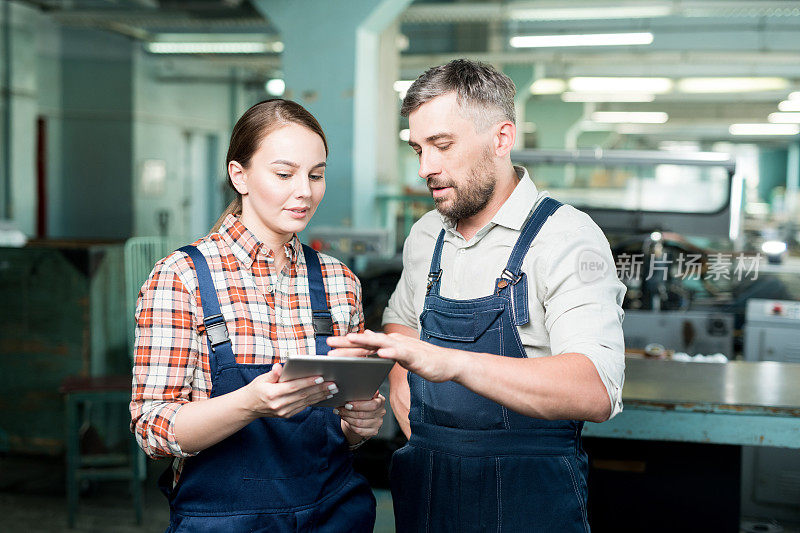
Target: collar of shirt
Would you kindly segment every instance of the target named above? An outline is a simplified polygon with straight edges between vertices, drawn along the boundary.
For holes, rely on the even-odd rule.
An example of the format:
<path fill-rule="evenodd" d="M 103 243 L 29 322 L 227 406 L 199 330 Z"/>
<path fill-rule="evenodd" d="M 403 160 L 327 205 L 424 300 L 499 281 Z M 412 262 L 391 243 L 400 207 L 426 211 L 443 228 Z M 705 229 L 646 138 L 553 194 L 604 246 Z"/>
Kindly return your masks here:
<path fill-rule="evenodd" d="M 528 172 L 524 167 L 514 166 L 514 170 L 520 180 L 512 193 L 489 222 L 477 232 L 471 243 L 476 243 L 484 235 L 496 225 L 503 226 L 513 230 L 519 231 L 527 220 L 533 207 L 536 203 L 539 193 Z M 463 239 L 456 230 L 456 223 L 450 219 L 439 213 L 443 226 L 448 233 Z"/>
<path fill-rule="evenodd" d="M 228 244 L 234 255 L 237 259 L 246 269 L 250 269 L 257 256 L 263 247 L 263 245 L 256 237 L 240 220 L 236 215 L 229 214 L 223 222 L 219 230 L 219 233 L 224 241 Z M 288 242 L 284 244 L 284 252 L 291 263 L 296 263 L 299 256 L 299 252 L 301 244 L 295 233 Z M 271 253 L 267 252 L 267 257 L 271 262 Z"/>

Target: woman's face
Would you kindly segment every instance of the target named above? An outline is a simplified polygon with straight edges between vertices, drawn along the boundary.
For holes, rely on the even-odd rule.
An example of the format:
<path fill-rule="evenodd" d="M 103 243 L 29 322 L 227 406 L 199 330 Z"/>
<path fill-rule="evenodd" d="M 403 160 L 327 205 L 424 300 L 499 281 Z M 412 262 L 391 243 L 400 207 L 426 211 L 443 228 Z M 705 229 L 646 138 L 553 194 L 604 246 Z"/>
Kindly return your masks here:
<path fill-rule="evenodd" d="M 262 139 L 247 168 L 243 168 L 236 162 L 230 162 L 228 169 L 235 187 L 242 195 L 242 221 L 261 241 L 274 246 L 288 241 L 292 235 L 305 229 L 324 195 L 326 155 L 324 144 L 320 136 L 304 126 L 292 123 L 275 130 Z"/>

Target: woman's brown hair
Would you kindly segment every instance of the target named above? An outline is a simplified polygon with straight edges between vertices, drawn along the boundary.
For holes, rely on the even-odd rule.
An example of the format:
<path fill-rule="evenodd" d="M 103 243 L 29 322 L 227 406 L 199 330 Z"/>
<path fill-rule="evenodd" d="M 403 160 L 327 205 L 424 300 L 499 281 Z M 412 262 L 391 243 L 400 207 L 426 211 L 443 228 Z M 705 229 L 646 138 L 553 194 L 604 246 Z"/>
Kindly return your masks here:
<path fill-rule="evenodd" d="M 277 129 L 292 123 L 304 126 L 320 136 L 323 142 L 327 157 L 328 149 L 326 137 L 318 121 L 304 107 L 293 101 L 281 99 L 270 99 L 255 104 L 242 115 L 235 125 L 232 132 L 226 159 L 226 175 L 229 162 L 235 161 L 247 168 L 261 141 L 268 135 Z M 241 194 L 235 189 L 229 175 L 227 177 L 228 184 L 233 190 L 236 196 L 223 212 L 213 226 L 211 232 L 218 231 L 225 218 L 230 214 L 240 215 L 242 208 Z"/>

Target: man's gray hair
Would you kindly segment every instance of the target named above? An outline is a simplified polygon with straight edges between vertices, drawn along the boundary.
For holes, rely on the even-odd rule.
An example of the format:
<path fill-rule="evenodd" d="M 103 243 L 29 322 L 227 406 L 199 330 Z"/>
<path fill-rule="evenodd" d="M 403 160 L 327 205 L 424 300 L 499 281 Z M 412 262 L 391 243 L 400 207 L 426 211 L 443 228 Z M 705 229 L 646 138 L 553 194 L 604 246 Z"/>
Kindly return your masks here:
<path fill-rule="evenodd" d="M 408 90 L 401 106 L 401 116 L 407 116 L 425 103 L 439 96 L 452 92 L 456 93 L 459 106 L 466 116 L 474 122 L 476 130 L 480 131 L 498 122 L 506 120 L 515 123 L 514 97 L 517 89 L 511 79 L 490 65 L 466 59 L 457 59 L 443 65 L 430 68 L 414 81 Z"/>

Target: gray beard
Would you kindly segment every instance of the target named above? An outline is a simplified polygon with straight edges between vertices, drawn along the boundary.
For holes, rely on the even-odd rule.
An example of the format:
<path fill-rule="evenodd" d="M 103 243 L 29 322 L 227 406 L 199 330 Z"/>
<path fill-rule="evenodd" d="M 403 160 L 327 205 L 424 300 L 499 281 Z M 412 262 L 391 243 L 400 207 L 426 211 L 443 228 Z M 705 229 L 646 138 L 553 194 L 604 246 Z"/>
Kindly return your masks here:
<path fill-rule="evenodd" d="M 488 152 L 469 172 L 469 177 L 466 183 L 457 187 L 453 184 L 447 184 L 454 189 L 455 197 L 450 207 L 443 206 L 443 199 L 434 199 L 437 210 L 443 215 L 455 222 L 472 217 L 484 209 L 491 199 L 493 195 L 496 183 L 496 177 L 491 169 Z M 439 187 L 443 185 L 433 181 L 428 181 L 428 188 Z"/>

